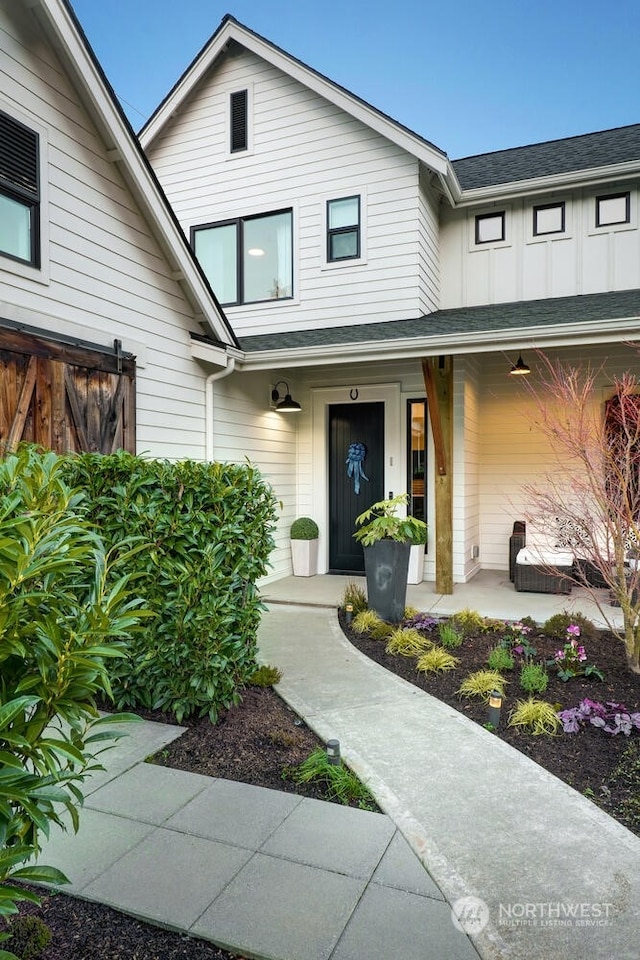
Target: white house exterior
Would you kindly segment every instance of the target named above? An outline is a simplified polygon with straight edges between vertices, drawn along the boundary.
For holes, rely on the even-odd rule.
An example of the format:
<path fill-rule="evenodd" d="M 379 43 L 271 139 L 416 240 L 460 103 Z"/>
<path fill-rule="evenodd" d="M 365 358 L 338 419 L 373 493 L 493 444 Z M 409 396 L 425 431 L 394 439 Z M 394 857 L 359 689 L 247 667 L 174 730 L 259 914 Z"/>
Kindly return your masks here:
<path fill-rule="evenodd" d="M 32 160 L 31 182 L 19 182 L 12 164 L 0 168 L 0 200 L 14 230 L 0 235 L 0 356 L 4 368 L 0 405 L 0 440 L 54 436 L 76 448 L 119 446 L 129 420 L 135 419 L 134 450 L 158 456 L 253 460 L 271 481 L 283 506 L 272 577 L 290 573 L 288 530 L 295 515 L 313 515 L 321 529 L 320 570 L 358 570 L 351 533 L 354 513 L 387 494 L 409 491 L 414 512 L 423 512 L 430 529 L 425 577 L 442 587 L 471 578 L 480 568 L 506 569 L 508 533 L 526 508 L 522 485 L 544 474 L 548 451 L 528 416 L 527 394 L 508 371 L 521 352 L 535 372 L 538 348 L 557 359 L 602 363 L 602 401 L 611 395 L 610 374 L 636 368 L 640 320 L 640 236 L 638 228 L 640 125 L 454 161 L 438 148 L 228 17 L 135 139 L 66 0 L 0 1 L 0 127 L 5 138 L 21 130 Z M 119 370 L 135 384 L 130 404 L 113 405 L 114 431 L 96 430 L 79 384 L 92 357 L 116 399 Z M 345 464 L 351 445 L 362 442 L 366 452 L 359 494 Z M 303 408 L 294 415 L 274 409 L 288 392 Z"/>
<path fill-rule="evenodd" d="M 525 506 L 521 485 L 544 475 L 548 450 L 528 419 L 527 393 L 509 370 L 521 352 L 535 371 L 537 349 L 566 362 L 607 363 L 601 376 L 603 402 L 610 394 L 609 375 L 638 367 L 638 353 L 631 344 L 640 331 L 640 237 L 637 208 L 640 173 L 640 125 L 457 161 L 228 16 L 139 134 L 142 145 L 239 338 L 232 374 L 213 384 L 212 453 L 222 459 L 254 458 L 272 481 L 284 506 L 273 576 L 290 573 L 287 537 L 294 516 L 312 514 L 321 528 L 321 571 L 347 569 L 331 546 L 338 527 L 351 525 L 355 505 L 367 506 L 375 494 L 424 493 L 430 533 L 425 578 L 464 582 L 481 568 L 506 569 L 508 535 Z M 344 462 L 349 443 L 372 426 L 361 422 L 356 408 L 370 406 L 380 421 L 363 468 L 369 477 L 348 511 L 334 489 L 350 485 Z M 270 251 L 285 268 L 269 287 L 250 258 L 262 227 L 271 228 Z M 426 397 L 424 367 L 430 370 L 435 399 L 427 413 L 426 474 L 409 475 L 423 452 L 410 449 Z M 270 390 L 280 381 L 279 396 L 288 390 L 303 409 L 295 416 L 275 412 Z M 451 401 L 452 451 L 434 443 L 432 414 L 440 431 Z M 278 239 L 278 214 L 288 222 L 286 242 Z M 229 255 L 243 265 L 248 279 L 229 268 Z M 330 258 L 334 240 L 345 257 Z M 439 550 L 450 570 L 436 568 Z M 442 482 L 450 487 L 438 505 Z"/>
<path fill-rule="evenodd" d="M 225 345 L 237 343 L 208 285 L 197 266 L 174 217 L 67 4 L 59 0 L 28 3 L 0 0 L 0 413 L 0 440 L 14 443 L 22 437 L 61 447 L 96 449 L 121 443 L 124 429 L 134 449 L 157 457 L 205 457 L 205 384 L 212 372 L 226 365 Z M 104 426 L 94 422 L 105 399 L 99 391 L 117 393 L 104 378 L 117 379 L 123 368 L 135 386 L 128 402 L 112 413 L 124 420 L 105 441 Z M 205 332 L 215 342 L 207 365 L 191 356 L 192 333 Z"/>

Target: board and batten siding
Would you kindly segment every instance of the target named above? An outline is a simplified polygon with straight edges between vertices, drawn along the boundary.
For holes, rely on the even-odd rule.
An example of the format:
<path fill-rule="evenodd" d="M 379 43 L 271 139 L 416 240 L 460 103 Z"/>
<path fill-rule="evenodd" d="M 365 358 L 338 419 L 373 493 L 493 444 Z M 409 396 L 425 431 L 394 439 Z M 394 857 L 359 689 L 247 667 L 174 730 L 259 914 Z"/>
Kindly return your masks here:
<path fill-rule="evenodd" d="M 0 109 L 41 133 L 43 160 L 41 173 L 44 201 L 42 206 L 45 262 L 40 272 L 1 258 L 2 316 L 58 334 L 68 335 L 109 347 L 117 337 L 124 349 L 137 357 L 137 447 L 140 452 L 169 458 L 204 457 L 204 371 L 190 356 L 190 331 L 200 329 L 177 282 L 170 277 L 167 262 L 131 194 L 108 155 L 104 145 L 51 48 L 47 45 L 26 7 L 11 0 L 0 0 Z"/>
<path fill-rule="evenodd" d="M 441 248 L 442 308 L 567 296 L 640 287 L 640 230 L 638 226 L 639 181 L 624 182 L 595 187 L 483 206 L 454 210 L 443 206 L 441 222 Z M 595 228 L 596 196 L 631 191 L 631 222 L 627 224 Z M 565 202 L 566 228 L 564 234 L 533 237 L 533 208 L 537 203 Z M 476 245 L 474 241 L 475 215 L 502 211 L 506 213 L 506 237 L 503 243 Z"/>
<path fill-rule="evenodd" d="M 437 260 L 435 253 L 434 201 L 421 196 L 418 163 L 416 159 L 284 73 L 245 50 L 238 55 L 224 59 L 212 75 L 204 79 L 150 147 L 147 153 L 187 235 L 194 225 L 293 207 L 294 299 L 225 309 L 238 335 L 282 331 L 292 328 L 318 328 L 418 316 L 436 302 Z M 330 265 L 325 262 L 325 208 L 327 199 L 360 194 L 363 211 L 364 257 L 358 261 Z M 228 154 L 226 117 L 231 90 L 249 88 L 252 122 L 252 148 L 244 154 Z"/>

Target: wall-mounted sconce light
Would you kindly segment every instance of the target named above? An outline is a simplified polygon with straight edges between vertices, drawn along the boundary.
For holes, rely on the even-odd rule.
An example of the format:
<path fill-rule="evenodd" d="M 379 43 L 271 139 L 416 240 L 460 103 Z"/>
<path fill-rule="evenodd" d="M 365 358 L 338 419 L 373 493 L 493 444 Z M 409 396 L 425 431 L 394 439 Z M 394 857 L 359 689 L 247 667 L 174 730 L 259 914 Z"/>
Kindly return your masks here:
<path fill-rule="evenodd" d="M 530 368 L 523 360 L 520 353 L 516 362 L 509 371 L 510 375 L 516 376 L 523 375 L 527 375 L 531 373 Z"/>
<path fill-rule="evenodd" d="M 276 412 L 286 412 L 284 413 L 300 412 L 302 408 L 300 404 L 292 399 L 290 391 L 289 384 L 285 381 L 281 379 L 274 387 L 271 392 L 271 396 L 272 402 L 276 404 L 275 408 Z M 277 388 L 282 384 L 287 389 L 283 400 Z"/>

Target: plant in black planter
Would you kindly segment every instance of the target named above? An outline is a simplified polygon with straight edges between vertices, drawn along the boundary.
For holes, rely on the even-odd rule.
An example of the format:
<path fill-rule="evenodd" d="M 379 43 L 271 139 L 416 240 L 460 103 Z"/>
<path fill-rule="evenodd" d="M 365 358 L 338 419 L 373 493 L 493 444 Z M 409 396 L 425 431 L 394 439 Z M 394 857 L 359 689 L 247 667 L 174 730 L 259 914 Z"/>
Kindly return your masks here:
<path fill-rule="evenodd" d="M 300 517 L 293 521 L 290 532 L 293 572 L 294 576 L 312 576 L 317 573 L 319 528 L 316 522 L 308 517 Z"/>
<path fill-rule="evenodd" d="M 413 516 L 398 516 L 398 509 L 407 505 L 408 497 L 405 493 L 392 498 L 375 503 L 356 518 L 356 524 L 359 528 L 353 536 L 363 547 L 369 606 L 384 620 L 398 624 L 403 617 L 406 598 L 408 565 L 411 545 L 419 540 L 427 524 Z"/>

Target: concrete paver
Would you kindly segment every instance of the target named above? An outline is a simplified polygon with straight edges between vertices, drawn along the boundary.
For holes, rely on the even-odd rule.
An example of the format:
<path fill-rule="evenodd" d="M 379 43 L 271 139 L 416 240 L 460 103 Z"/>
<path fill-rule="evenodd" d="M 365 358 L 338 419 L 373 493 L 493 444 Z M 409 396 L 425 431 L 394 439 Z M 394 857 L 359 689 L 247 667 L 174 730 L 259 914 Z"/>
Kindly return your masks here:
<path fill-rule="evenodd" d="M 63 869 L 72 879 L 71 891 L 160 924 L 209 939 L 237 954 L 272 960 L 470 960 L 639 960 L 640 840 L 562 782 L 465 717 L 362 656 L 347 643 L 336 623 L 335 608 L 270 604 L 259 630 L 260 659 L 284 670 L 279 692 L 323 739 L 339 738 L 343 756 L 373 791 L 385 814 L 354 810 L 282 793 L 145 764 L 143 760 L 181 731 L 147 723 L 130 726 L 130 736 L 104 757 L 109 769 L 88 782 L 79 835 L 53 833 L 40 859 Z M 452 904 L 461 923 L 452 920 Z"/>
<path fill-rule="evenodd" d="M 640 840 L 563 782 L 461 714 L 389 673 L 354 650 L 335 626 L 335 609 L 304 608 L 304 631 L 294 629 L 303 612 L 301 607 L 272 604 L 260 630 L 260 657 L 265 663 L 289 665 L 277 690 L 323 739 L 339 739 L 344 758 L 372 789 L 378 801 L 415 850 L 449 904 L 465 910 L 464 926 L 484 960 L 551 960 L 563 956 L 585 960 L 638 960 L 640 924 Z M 327 700 L 325 684 L 321 682 L 328 661 L 355 685 L 350 703 L 344 681 L 332 706 Z M 369 702 L 364 695 L 366 689 L 373 691 Z"/>

